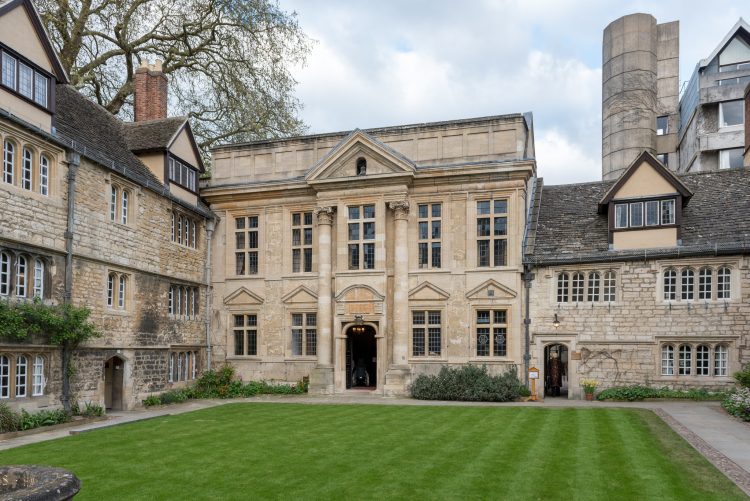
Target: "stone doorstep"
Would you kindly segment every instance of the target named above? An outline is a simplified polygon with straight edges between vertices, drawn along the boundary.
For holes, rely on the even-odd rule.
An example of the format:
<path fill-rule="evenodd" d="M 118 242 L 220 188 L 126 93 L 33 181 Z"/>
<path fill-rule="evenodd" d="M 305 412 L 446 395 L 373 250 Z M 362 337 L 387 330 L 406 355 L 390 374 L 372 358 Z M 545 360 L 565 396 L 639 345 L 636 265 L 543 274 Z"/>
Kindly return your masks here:
<path fill-rule="evenodd" d="M 0 435 L 0 441 L 21 437 L 68 428 L 108 420 L 111 418 L 105 415 L 79 419 L 75 419 L 67 423 L 63 423 L 47 426 L 43 426 L 27 430 L 2 433 Z"/>

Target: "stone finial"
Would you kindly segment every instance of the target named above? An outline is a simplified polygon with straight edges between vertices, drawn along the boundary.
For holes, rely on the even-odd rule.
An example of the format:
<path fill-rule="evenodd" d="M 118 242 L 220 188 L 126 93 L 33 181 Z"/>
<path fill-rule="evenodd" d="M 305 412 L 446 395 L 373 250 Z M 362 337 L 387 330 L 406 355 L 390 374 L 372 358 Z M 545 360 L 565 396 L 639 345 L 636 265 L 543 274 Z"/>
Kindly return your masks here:
<path fill-rule="evenodd" d="M 388 202 L 388 208 L 394 211 L 394 215 L 396 219 L 405 219 L 408 215 L 410 205 L 408 200 L 403 200 L 399 201 Z"/>
<path fill-rule="evenodd" d="M 323 206 L 321 207 L 316 207 L 313 212 L 317 218 L 319 224 L 332 224 L 333 219 L 333 215 L 335 211 L 335 206 Z"/>

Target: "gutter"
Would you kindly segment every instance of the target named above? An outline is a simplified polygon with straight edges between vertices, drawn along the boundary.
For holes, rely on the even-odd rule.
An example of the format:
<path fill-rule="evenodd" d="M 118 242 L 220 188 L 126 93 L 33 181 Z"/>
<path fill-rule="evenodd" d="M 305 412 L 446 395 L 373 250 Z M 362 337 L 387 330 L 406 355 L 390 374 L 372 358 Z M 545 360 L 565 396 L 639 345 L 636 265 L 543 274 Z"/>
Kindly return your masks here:
<path fill-rule="evenodd" d="M 204 265 L 206 286 L 205 323 L 206 346 L 207 360 L 207 370 L 212 370 L 212 356 L 211 333 L 211 318 L 212 296 L 211 274 L 212 238 L 215 227 L 215 219 L 206 219 L 206 260 Z"/>
<path fill-rule="evenodd" d="M 75 200 L 77 172 L 80 165 L 80 155 L 74 151 L 68 150 L 66 153 L 66 162 L 68 166 L 67 214 L 66 230 L 64 235 L 66 252 L 65 259 L 64 291 L 63 300 L 66 304 L 71 302 L 72 297 L 73 275 L 73 242 L 75 226 Z"/>

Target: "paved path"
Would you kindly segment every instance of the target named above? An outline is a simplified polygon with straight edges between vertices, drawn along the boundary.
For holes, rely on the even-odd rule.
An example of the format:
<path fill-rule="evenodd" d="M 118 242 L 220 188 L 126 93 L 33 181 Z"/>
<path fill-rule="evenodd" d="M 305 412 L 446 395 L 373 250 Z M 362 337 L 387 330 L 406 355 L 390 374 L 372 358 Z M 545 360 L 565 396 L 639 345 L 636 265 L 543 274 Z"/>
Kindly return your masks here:
<path fill-rule="evenodd" d="M 355 391 L 339 395 L 331 396 L 296 395 L 292 396 L 263 395 L 247 399 L 201 400 L 157 408 L 110 412 L 108 420 L 0 441 L 1 450 L 63 437 L 72 434 L 167 415 L 174 415 L 236 402 L 260 403 L 349 404 L 439 406 L 521 406 L 550 408 L 573 407 L 587 408 L 606 407 L 645 408 L 653 411 L 750 496 L 750 423 L 746 423 L 727 415 L 716 402 L 668 401 L 624 402 L 590 402 L 579 400 L 547 399 L 543 402 L 491 403 L 481 402 L 446 402 L 414 400 L 407 398 L 389 398 Z"/>

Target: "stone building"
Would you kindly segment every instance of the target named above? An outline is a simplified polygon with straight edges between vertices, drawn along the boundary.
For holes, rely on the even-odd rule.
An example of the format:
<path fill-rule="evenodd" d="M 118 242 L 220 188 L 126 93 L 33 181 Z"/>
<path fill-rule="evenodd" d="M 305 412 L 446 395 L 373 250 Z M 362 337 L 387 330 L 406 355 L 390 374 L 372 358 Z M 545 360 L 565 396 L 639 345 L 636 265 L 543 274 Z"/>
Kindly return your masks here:
<path fill-rule="evenodd" d="M 633 384 L 687 388 L 702 387 L 716 389 L 733 385 L 732 374 L 750 361 L 750 305 L 746 300 L 750 283 L 750 216 L 747 212 L 750 171 L 745 169 L 674 175 L 646 151 L 617 180 L 547 187 L 538 179 L 524 260 L 530 272 L 531 364 L 541 369 L 543 382 L 552 352 L 557 352 L 565 366 L 564 392 L 571 398 L 580 396 L 580 378 L 595 378 L 605 387 Z"/>
<path fill-rule="evenodd" d="M 522 363 L 521 248 L 528 204 L 528 186 L 536 171 L 531 115 L 513 115 L 315 135 L 218 147 L 213 150 L 213 173 L 201 192 L 219 218 L 212 261 L 215 324 L 213 343 L 217 360 L 228 360 L 243 378 L 294 381 L 310 376 L 311 391 L 328 393 L 363 387 L 382 394 L 403 394 L 414 375 L 437 371 L 442 365 L 480 363 L 497 372 Z"/>
<path fill-rule="evenodd" d="M 742 167 L 744 144 L 742 134 L 744 119 L 742 107 L 743 92 L 750 80 L 750 26 L 742 18 L 736 23 L 708 56 L 697 63 L 694 72 L 683 87 L 679 82 L 679 25 L 678 21 L 658 24 L 650 14 L 633 14 L 614 20 L 603 32 L 603 74 L 602 175 L 604 180 L 616 180 L 644 149 L 655 155 L 665 165 L 675 172 L 695 172 Z"/>
<path fill-rule="evenodd" d="M 71 87 L 30 0 L 1 0 L 0 5 L 0 147 L 2 151 L 2 178 L 0 182 L 0 300 L 30 301 L 36 298 L 51 304 L 67 301 L 91 308 L 93 320 L 104 335 L 80 348 L 75 361 L 74 391 L 79 401 L 94 401 L 114 409 L 135 407 L 146 394 L 194 378 L 207 362 L 206 255 L 210 242 L 211 212 L 199 201 L 197 180 L 204 168 L 186 118 L 166 118 L 166 79 L 159 66 L 138 68 L 136 78 L 136 123 L 123 123 Z M 58 405 L 61 381 L 59 351 L 53 345 L 0 343 L 0 400 L 28 408 Z"/>

